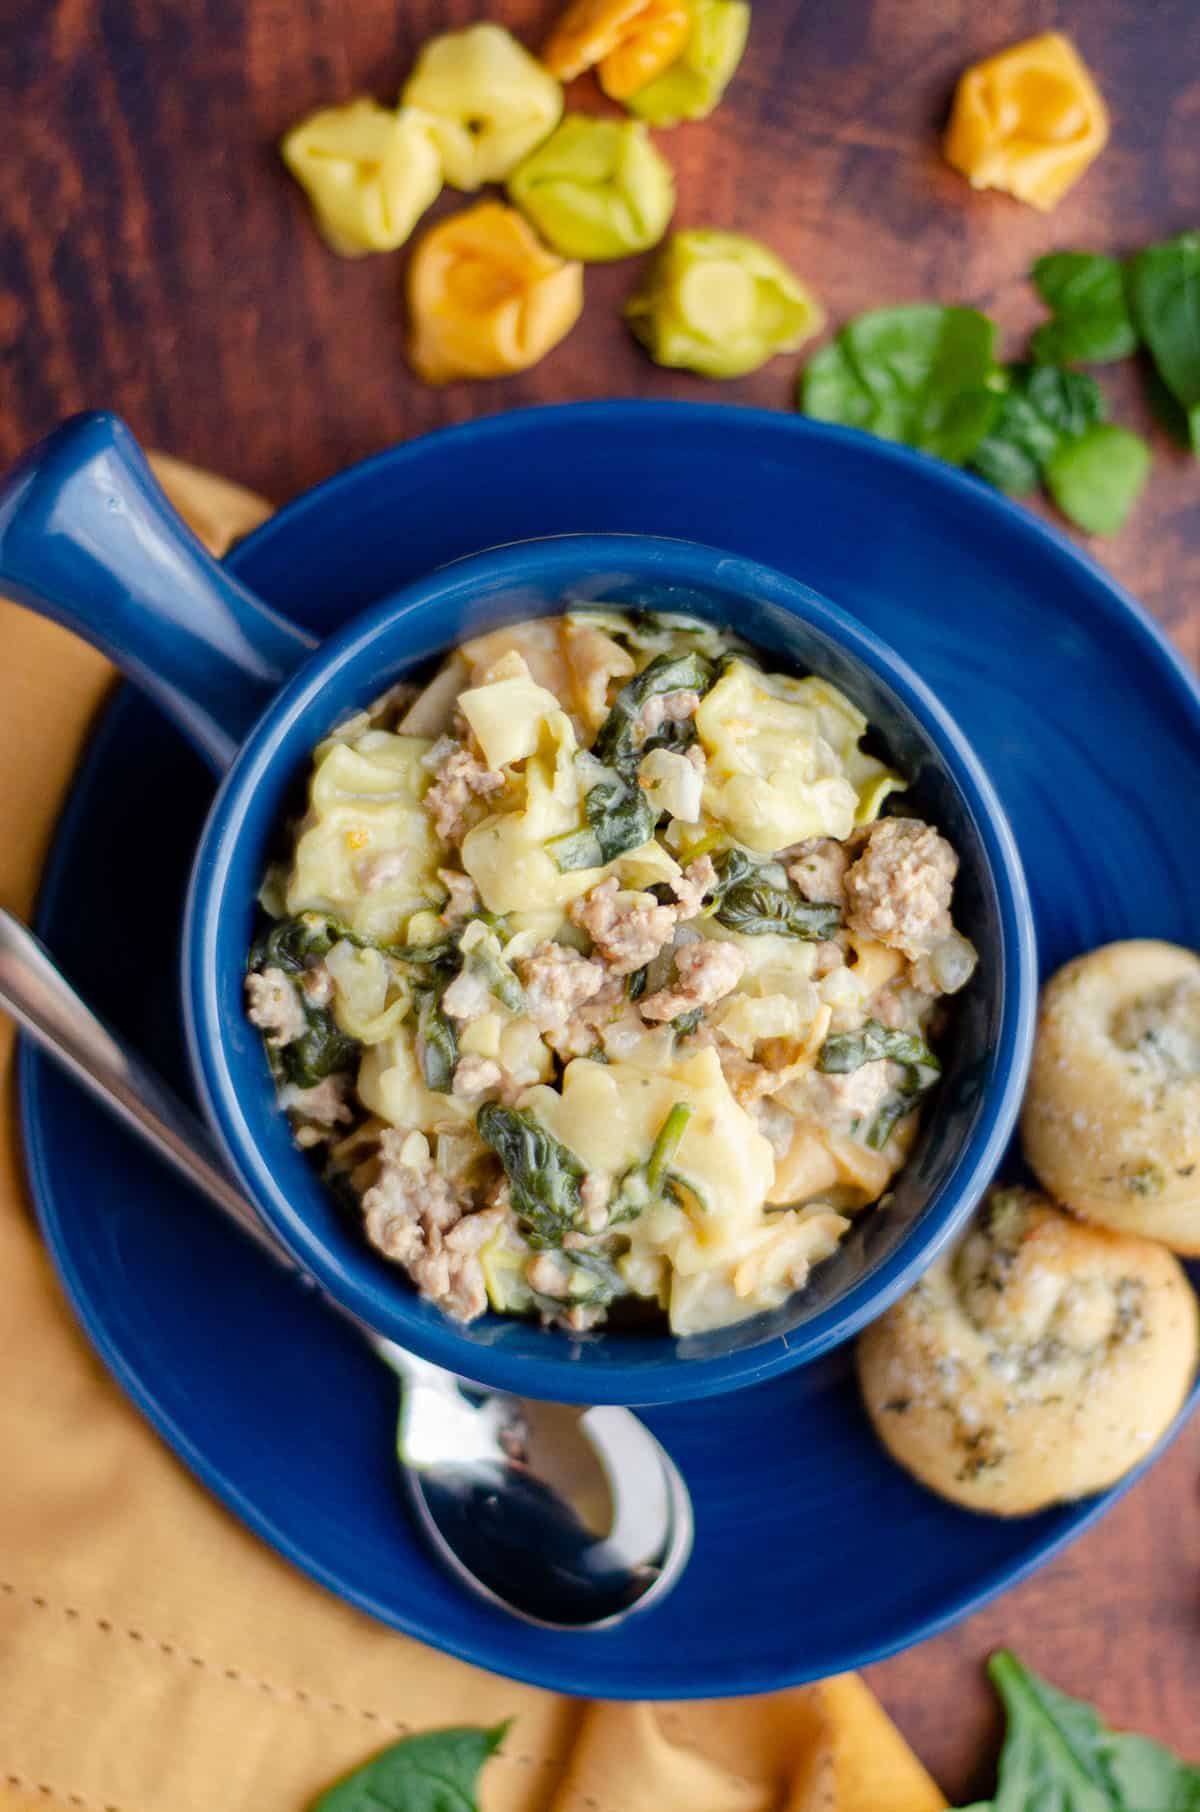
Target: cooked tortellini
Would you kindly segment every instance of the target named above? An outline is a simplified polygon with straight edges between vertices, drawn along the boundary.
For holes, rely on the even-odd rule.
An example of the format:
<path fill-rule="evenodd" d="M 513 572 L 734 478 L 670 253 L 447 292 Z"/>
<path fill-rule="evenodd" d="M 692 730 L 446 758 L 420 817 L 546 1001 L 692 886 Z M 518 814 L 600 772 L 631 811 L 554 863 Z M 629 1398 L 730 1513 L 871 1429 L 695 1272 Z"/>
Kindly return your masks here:
<path fill-rule="evenodd" d="M 323 911 L 363 936 L 388 942 L 396 937 L 408 916 L 439 893 L 435 872 L 439 850 L 420 800 L 430 778 L 421 765 L 430 745 L 426 740 L 372 728 L 350 744 L 331 740 L 318 754 L 309 789 L 309 811 L 300 826 L 285 895 L 288 915 Z"/>
<path fill-rule="evenodd" d="M 641 1300 L 681 1338 L 780 1308 L 887 1188 L 911 1149 L 941 1065 L 927 1038 L 940 998 L 969 982 L 975 953 L 950 914 L 957 857 L 933 826 L 879 809 L 904 779 L 864 747 L 867 719 L 829 680 L 776 672 L 720 626 L 687 615 L 599 606 L 487 630 L 462 645 L 417 690 L 397 685 L 317 748 L 306 810 L 260 896 L 270 921 L 250 953 L 246 996 L 297 1136 L 331 1181 L 360 1204 L 366 1239 L 450 1316 L 468 1320 L 485 1311 L 535 1316 L 579 1335 Z"/>
<path fill-rule="evenodd" d="M 1052 210 L 1105 147 L 1109 130 L 1107 111 L 1091 75 L 1069 39 L 1052 30 L 1016 44 L 968 68 L 959 81 L 944 142 L 945 158 L 978 189 L 997 188 L 1043 211 Z"/>
<path fill-rule="evenodd" d="M 663 237 L 674 208 L 674 181 L 670 166 L 650 142 L 645 126 L 633 121 L 619 122 L 569 114 L 548 140 L 520 165 L 508 182 L 508 193 L 545 239 L 561 256 L 588 261 L 611 260 L 649 249 Z"/>
<path fill-rule="evenodd" d="M 868 722 L 837 690 L 821 679 L 768 674 L 735 659 L 705 697 L 696 713 L 696 727 L 707 758 L 704 808 L 748 849 L 771 854 L 812 837 L 848 838 L 855 825 L 875 816 L 886 793 L 901 784 L 899 777 L 858 748 Z"/>
<path fill-rule="evenodd" d="M 556 126 L 564 107 L 560 85 L 542 64 L 535 60 L 508 31 L 494 24 L 482 23 L 434 38 L 425 45 L 403 92 L 403 102 L 427 117 L 442 160 L 446 181 L 456 188 L 472 191 L 489 182 L 503 181 L 517 165 Z"/>
<path fill-rule="evenodd" d="M 497 377 L 528 369 L 559 343 L 577 322 L 583 303 L 582 267 L 562 259 L 542 245 L 520 213 L 498 202 L 484 201 L 429 228 L 416 246 L 409 266 L 408 295 L 410 321 L 409 358 L 416 373 L 430 383 L 443 383 L 466 378 Z"/>
<path fill-rule="evenodd" d="M 658 365 L 686 369 L 712 378 L 733 378 L 752 372 L 777 353 L 795 350 L 820 329 L 824 317 L 820 306 L 787 266 L 766 247 L 748 236 L 710 229 L 691 229 L 673 234 L 660 252 L 644 286 L 627 302 L 624 313 L 632 330 Z"/>

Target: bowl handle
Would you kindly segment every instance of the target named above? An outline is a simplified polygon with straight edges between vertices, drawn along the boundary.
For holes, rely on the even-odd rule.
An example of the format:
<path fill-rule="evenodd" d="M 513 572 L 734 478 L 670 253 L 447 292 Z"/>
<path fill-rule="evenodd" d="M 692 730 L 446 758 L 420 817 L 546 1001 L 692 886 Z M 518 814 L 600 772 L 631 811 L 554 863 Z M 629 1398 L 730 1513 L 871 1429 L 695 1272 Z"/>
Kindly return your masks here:
<path fill-rule="evenodd" d="M 72 417 L 27 454 L 0 483 L 0 594 L 52 618 L 99 647 L 157 702 L 219 771 L 225 768 L 279 685 L 316 645 L 316 639 L 271 610 L 209 554 L 168 501 L 130 430 L 112 414 L 93 412 Z"/>

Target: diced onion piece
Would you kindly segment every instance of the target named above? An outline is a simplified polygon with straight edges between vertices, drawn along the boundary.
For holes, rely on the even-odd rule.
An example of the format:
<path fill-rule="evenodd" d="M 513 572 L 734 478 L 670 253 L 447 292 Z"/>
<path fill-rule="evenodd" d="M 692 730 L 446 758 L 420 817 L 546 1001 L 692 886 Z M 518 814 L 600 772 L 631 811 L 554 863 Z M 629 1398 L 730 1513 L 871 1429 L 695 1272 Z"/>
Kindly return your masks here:
<path fill-rule="evenodd" d="M 657 811 L 689 823 L 696 823 L 700 818 L 704 779 L 703 770 L 676 751 L 656 748 L 644 757 L 639 768 L 639 782 Z"/>

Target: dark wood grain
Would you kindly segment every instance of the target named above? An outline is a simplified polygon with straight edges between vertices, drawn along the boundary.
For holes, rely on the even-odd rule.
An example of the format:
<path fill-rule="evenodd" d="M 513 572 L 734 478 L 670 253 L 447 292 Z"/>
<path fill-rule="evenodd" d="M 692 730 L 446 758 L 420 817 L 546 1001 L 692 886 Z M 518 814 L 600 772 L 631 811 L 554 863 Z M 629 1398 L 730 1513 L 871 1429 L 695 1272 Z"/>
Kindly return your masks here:
<path fill-rule="evenodd" d="M 590 269 L 584 323 L 538 370 L 508 382 L 434 390 L 418 385 L 404 366 L 401 309 L 403 255 L 342 263 L 321 246 L 273 152 L 279 132 L 311 106 L 365 90 L 392 96 L 424 35 L 488 13 L 536 43 L 555 5 L 549 0 L 0 0 L 0 95 L 6 126 L 0 217 L 0 458 L 9 458 L 71 410 L 115 406 L 145 440 L 245 481 L 279 500 L 392 441 L 441 424 L 532 402 L 609 395 L 700 396 L 789 407 L 797 361 L 781 358 L 750 378 L 718 387 L 654 369 L 632 345 L 617 316 L 637 265 Z M 1121 251 L 1195 223 L 1200 212 L 1200 4 L 1189 0 L 904 0 L 757 0 L 750 52 L 724 106 L 710 122 L 680 128 L 669 140 L 679 180 L 679 222 L 728 225 L 764 235 L 813 284 L 836 321 L 865 306 L 922 297 L 970 300 L 994 311 L 1014 352 L 1039 310 L 1024 277 L 1033 256 L 1069 244 Z M 871 1671 L 874 1684 L 955 1797 L 979 1786 L 996 1722 L 979 1666 L 988 1648 L 1008 1641 L 1068 1689 L 1097 1697 L 1110 1715 L 1200 1754 L 1200 1426 L 1194 1426 L 1149 1479 L 1068 1555 L 957 1631 Z M 1051 24 L 1073 31 L 1113 108 L 1113 143 L 1089 176 L 1050 218 L 997 196 L 976 196 L 939 160 L 937 134 L 957 72 L 972 57 Z M 1094 551 L 1197 658 L 1200 647 L 1200 466 L 1156 435 L 1154 479 L 1124 534 Z M 1121 419 L 1148 426 L 1133 366 L 1104 374 Z"/>

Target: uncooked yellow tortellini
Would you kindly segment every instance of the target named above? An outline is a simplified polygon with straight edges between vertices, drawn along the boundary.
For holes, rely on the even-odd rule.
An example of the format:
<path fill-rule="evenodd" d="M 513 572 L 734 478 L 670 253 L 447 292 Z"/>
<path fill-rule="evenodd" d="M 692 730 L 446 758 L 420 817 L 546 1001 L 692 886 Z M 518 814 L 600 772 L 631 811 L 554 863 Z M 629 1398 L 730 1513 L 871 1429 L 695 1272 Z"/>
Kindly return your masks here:
<path fill-rule="evenodd" d="M 633 331 L 657 363 L 717 378 L 731 378 L 754 371 L 776 353 L 794 350 L 821 328 L 823 316 L 820 306 L 792 272 L 772 251 L 749 236 L 709 229 L 693 229 L 674 234 L 664 246 L 646 283 L 626 305 L 625 313 Z"/>
<path fill-rule="evenodd" d="M 658 243 L 667 227 L 675 204 L 672 170 L 650 142 L 646 127 L 640 123 L 568 115 L 547 141 L 520 165 L 508 183 L 509 194 L 546 240 L 560 255 L 583 260 L 610 260 L 643 251 Z"/>
<path fill-rule="evenodd" d="M 424 46 L 402 96 L 405 104 L 427 114 L 441 156 L 446 181 L 456 188 L 471 191 L 490 181 L 503 181 L 523 158 L 552 131 L 561 116 L 563 104 L 561 86 L 505 29 L 485 23 L 437 37 Z"/>
<path fill-rule="evenodd" d="M 583 301 L 582 266 L 562 259 L 543 245 L 521 214 L 499 202 L 483 201 L 436 224 L 418 242 L 409 267 L 410 360 L 418 375 L 431 382 L 499 376 L 529 368 L 561 340 L 578 319 Z"/>
<path fill-rule="evenodd" d="M 331 248 L 343 256 L 361 256 L 370 252 L 395 250 L 406 241 L 420 215 L 431 205 L 442 187 L 442 162 L 427 119 L 412 109 L 388 110 L 362 97 L 345 105 L 319 110 L 294 127 L 282 141 L 281 152 L 287 166 L 308 195 L 318 227 Z"/>

